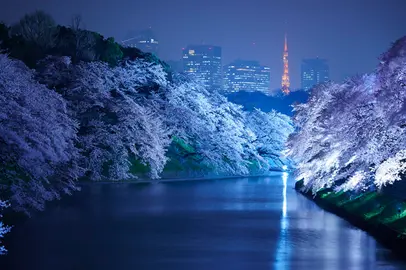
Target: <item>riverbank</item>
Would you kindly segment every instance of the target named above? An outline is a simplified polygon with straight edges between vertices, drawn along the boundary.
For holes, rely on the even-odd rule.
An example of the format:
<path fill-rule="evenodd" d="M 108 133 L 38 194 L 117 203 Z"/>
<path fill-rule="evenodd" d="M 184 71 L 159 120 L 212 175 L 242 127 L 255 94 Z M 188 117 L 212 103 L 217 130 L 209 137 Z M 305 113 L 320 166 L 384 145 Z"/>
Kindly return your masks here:
<path fill-rule="evenodd" d="M 121 181 L 87 181 L 81 182 L 78 184 L 110 184 L 114 183 L 121 184 L 129 184 L 127 183 L 136 184 L 149 184 L 165 182 L 170 182 L 193 181 L 216 180 L 228 179 L 243 178 L 262 177 L 279 175 L 285 171 L 282 170 L 275 170 L 262 174 L 238 175 L 223 175 L 213 176 L 213 175 L 193 177 L 193 176 L 168 177 L 164 177 L 160 179 L 155 180 L 144 178 L 146 177 L 141 177 L 137 179 Z"/>
<path fill-rule="evenodd" d="M 378 242 L 393 250 L 396 253 L 403 256 L 406 254 L 406 202 L 381 193 L 376 191 L 367 192 L 355 195 L 348 192 L 335 192 L 329 188 L 323 189 L 314 194 L 310 191 L 303 190 L 303 182 L 302 180 L 295 183 L 295 189 L 306 197 L 313 201 L 322 208 L 339 216 L 348 221 L 355 226 L 367 232 L 376 238 Z"/>

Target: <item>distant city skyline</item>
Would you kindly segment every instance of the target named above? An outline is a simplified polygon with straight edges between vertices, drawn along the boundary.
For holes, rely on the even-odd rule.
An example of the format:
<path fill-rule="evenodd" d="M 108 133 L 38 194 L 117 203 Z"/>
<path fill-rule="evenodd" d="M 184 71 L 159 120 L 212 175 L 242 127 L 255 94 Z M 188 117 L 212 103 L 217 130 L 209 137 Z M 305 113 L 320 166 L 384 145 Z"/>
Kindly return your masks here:
<path fill-rule="evenodd" d="M 286 31 L 289 35 L 289 64 L 292 89 L 299 88 L 301 83 L 300 72 L 302 59 L 318 57 L 328 59 L 331 67 L 330 78 L 334 80 L 342 80 L 346 76 L 373 71 L 378 63 L 378 56 L 389 48 L 392 43 L 406 34 L 406 25 L 404 21 L 404 10 L 406 10 L 406 0 L 370 0 L 365 5 L 365 1 L 343 0 L 310 0 L 306 1 L 288 0 L 254 0 L 247 2 L 228 0 L 207 0 L 203 1 L 193 0 L 175 0 L 171 1 L 155 0 L 146 1 L 136 0 L 117 0 L 113 3 L 107 1 L 85 0 L 73 0 L 69 1 L 59 0 L 50 1 L 44 0 L 16 0 L 12 1 L 0 0 L 2 6 L 7 7 L 0 10 L 0 21 L 10 24 L 17 22 L 24 14 L 38 10 L 43 10 L 53 16 L 57 23 L 69 25 L 74 14 L 81 14 L 87 29 L 99 32 L 106 37 L 112 36 L 118 41 L 124 40 L 128 32 L 132 30 L 140 31 L 151 26 L 159 39 L 160 47 L 159 56 L 164 60 L 176 60 L 181 58 L 181 48 L 191 44 L 215 44 L 223 48 L 223 63 L 229 63 L 238 58 L 253 59 L 258 60 L 262 65 L 269 66 L 275 78 L 282 76 L 282 64 L 283 36 Z M 280 88 L 280 80 L 272 80 L 271 88 Z"/>
<path fill-rule="evenodd" d="M 210 89 L 223 90 L 222 58 L 222 48 L 218 46 L 210 45 L 189 45 L 183 49 L 183 72 L 189 76 L 202 82 L 206 88 Z"/>
<path fill-rule="evenodd" d="M 270 88 L 270 82 L 271 76 L 269 67 L 263 66 L 257 61 L 243 60 L 239 59 L 225 66 L 223 71 L 224 77 L 224 91 L 230 93 L 242 91 L 251 92 L 261 92 L 268 95 L 271 93 Z"/>
<path fill-rule="evenodd" d="M 278 92 L 278 88 L 275 89 L 271 88 L 270 79 L 270 68 L 265 66 L 261 66 L 258 59 L 248 60 L 237 59 L 224 66 L 221 77 L 223 78 L 222 89 L 226 92 L 230 92 L 245 91 L 250 92 L 257 91 L 267 94 Z M 170 67 L 177 72 L 184 72 L 190 75 L 192 73 L 198 73 L 200 81 L 205 81 L 206 87 L 210 84 L 207 82 L 211 79 L 209 74 L 202 74 L 201 63 L 194 67 L 193 60 L 185 65 L 185 61 L 194 56 L 196 61 L 196 55 L 189 55 L 189 50 L 195 47 L 199 47 L 200 52 L 197 56 L 202 58 L 202 48 L 217 47 L 221 47 L 210 45 L 205 45 L 189 45 L 182 49 L 182 58 L 177 60 L 165 60 Z M 119 43 L 131 47 L 136 47 L 145 52 L 153 53 L 158 56 L 159 37 L 156 36 L 151 27 L 140 31 L 130 31 L 126 39 Z M 320 68 L 320 64 L 326 62 L 326 59 L 320 59 L 320 63 L 318 61 L 319 57 L 313 58 L 302 59 L 300 76 L 301 82 L 299 89 L 308 90 L 314 85 L 329 79 L 329 68 L 327 65 L 327 79 L 323 80 L 319 78 Z M 285 32 L 284 41 L 284 45 L 282 69 L 288 73 L 282 76 L 282 85 L 287 83 L 285 91 L 283 85 L 281 90 L 286 94 L 297 89 L 290 89 L 288 61 L 287 62 L 288 50 L 287 35 Z M 303 70 L 306 63 L 308 71 L 312 74 L 307 76 Z M 218 54 L 221 65 L 221 55 L 222 47 Z M 246 67 L 245 72 L 241 72 L 242 65 Z M 268 74 L 268 78 L 262 77 L 264 72 Z M 234 77 L 230 72 L 239 73 Z M 200 68 L 200 70 L 192 70 L 196 67 Z M 259 78 L 263 81 L 255 83 Z M 207 69 L 202 72 L 209 71 Z M 316 75 L 313 75 L 314 70 Z M 221 84 L 217 83 L 217 86 Z M 199 61 L 202 62 L 201 58 Z"/>
<path fill-rule="evenodd" d="M 158 56 L 159 56 L 159 40 L 156 36 L 151 27 L 137 32 L 130 32 L 124 40 L 118 42 L 126 46 L 133 47 L 135 47 L 145 52 L 153 53 L 154 54 Z"/>
<path fill-rule="evenodd" d="M 317 84 L 325 82 L 329 80 L 330 78 L 329 72 L 330 68 L 326 59 L 314 58 L 312 59 L 303 59 L 301 66 L 301 89 L 306 90 L 310 89 Z"/>

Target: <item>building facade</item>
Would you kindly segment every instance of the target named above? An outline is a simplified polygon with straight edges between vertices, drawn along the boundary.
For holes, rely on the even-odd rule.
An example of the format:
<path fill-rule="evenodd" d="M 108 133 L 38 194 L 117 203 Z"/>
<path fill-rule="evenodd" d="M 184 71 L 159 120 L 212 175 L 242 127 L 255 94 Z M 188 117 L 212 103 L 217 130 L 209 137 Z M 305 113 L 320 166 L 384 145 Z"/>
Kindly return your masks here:
<path fill-rule="evenodd" d="M 238 60 L 224 67 L 224 90 L 227 92 L 236 92 L 240 91 L 255 92 L 262 92 L 269 95 L 270 89 L 270 68 L 265 66 L 261 66 L 258 61 L 248 61 Z"/>
<path fill-rule="evenodd" d="M 144 52 L 152 53 L 156 55 L 158 55 L 159 51 L 159 43 L 154 33 L 151 28 L 132 34 L 131 37 L 127 38 L 126 40 L 122 41 L 123 46 L 133 47 L 137 48 Z"/>
<path fill-rule="evenodd" d="M 306 91 L 310 89 L 317 84 L 325 82 L 329 80 L 329 67 L 326 59 L 313 58 L 315 59 L 306 59 L 302 61 L 301 68 L 301 88 Z"/>
<path fill-rule="evenodd" d="M 221 47 L 216 46 L 204 45 L 190 45 L 183 49 L 183 56 L 182 60 L 183 64 L 183 72 L 192 77 L 198 80 L 204 84 L 206 88 L 210 89 L 223 90 L 222 69 L 222 51 Z"/>

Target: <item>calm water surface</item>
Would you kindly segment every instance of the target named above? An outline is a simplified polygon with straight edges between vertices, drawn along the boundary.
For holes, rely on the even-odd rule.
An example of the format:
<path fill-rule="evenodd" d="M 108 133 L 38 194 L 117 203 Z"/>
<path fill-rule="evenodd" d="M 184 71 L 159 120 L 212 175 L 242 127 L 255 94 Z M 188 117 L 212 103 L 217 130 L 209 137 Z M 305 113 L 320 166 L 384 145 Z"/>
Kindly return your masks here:
<path fill-rule="evenodd" d="M 406 269 L 406 265 L 396 260 L 389 251 L 382 247 L 365 233 L 353 227 L 343 220 L 318 208 L 315 204 L 293 191 L 293 181 L 286 174 L 277 176 L 243 179 L 163 183 L 152 185 L 120 184 L 96 184 L 84 187 L 83 191 L 48 209 L 43 213 L 14 228 L 9 239 L 9 255 L 0 259 L 0 269 L 70 270 L 171 269 L 209 270 L 266 269 L 291 269 L 310 270 Z"/>

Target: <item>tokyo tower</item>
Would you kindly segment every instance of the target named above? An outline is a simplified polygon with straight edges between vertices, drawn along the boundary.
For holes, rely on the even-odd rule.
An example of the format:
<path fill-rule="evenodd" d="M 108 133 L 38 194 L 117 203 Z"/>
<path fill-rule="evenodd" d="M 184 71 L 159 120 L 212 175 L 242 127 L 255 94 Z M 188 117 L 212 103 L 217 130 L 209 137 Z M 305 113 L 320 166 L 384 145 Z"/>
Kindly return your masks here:
<path fill-rule="evenodd" d="M 283 69 L 282 82 L 281 84 L 282 88 L 282 92 L 286 95 L 288 95 L 290 92 L 290 84 L 289 71 L 288 58 L 288 54 L 287 37 L 285 33 L 285 39 L 283 57 Z"/>

